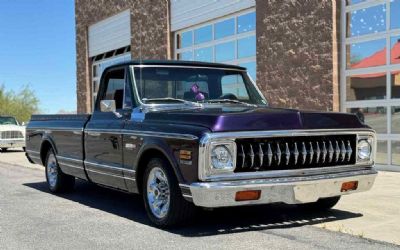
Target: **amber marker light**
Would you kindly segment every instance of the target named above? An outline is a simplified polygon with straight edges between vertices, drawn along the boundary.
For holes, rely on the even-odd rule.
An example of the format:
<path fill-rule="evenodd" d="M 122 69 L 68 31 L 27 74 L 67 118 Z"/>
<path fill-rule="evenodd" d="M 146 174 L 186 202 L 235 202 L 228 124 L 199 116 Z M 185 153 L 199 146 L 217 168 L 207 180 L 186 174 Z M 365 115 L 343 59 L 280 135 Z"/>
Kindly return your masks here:
<path fill-rule="evenodd" d="M 345 192 L 353 190 L 356 190 L 358 186 L 358 181 L 350 181 L 348 182 L 344 182 L 341 187 L 341 192 Z"/>
<path fill-rule="evenodd" d="M 235 201 L 243 201 L 256 200 L 260 199 L 261 194 L 261 190 L 248 190 L 246 191 L 240 191 L 236 192 Z"/>

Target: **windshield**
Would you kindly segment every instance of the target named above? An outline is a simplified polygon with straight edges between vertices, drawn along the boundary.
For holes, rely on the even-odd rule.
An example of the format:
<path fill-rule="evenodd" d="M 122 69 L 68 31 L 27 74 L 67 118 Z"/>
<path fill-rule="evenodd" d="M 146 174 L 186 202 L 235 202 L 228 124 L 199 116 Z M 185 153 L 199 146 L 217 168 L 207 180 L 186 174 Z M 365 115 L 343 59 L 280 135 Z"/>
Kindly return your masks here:
<path fill-rule="evenodd" d="M 266 104 L 265 100 L 259 93 L 245 72 L 237 70 L 229 70 L 213 68 L 161 67 L 145 67 L 141 68 L 135 67 L 134 71 L 137 88 L 139 96 L 142 102 L 146 104 L 153 103 L 185 103 L 189 102 L 204 103 L 219 103 L 242 104 Z"/>
<path fill-rule="evenodd" d="M 18 124 L 15 118 L 11 117 L 0 117 L 0 125 L 18 125 Z"/>

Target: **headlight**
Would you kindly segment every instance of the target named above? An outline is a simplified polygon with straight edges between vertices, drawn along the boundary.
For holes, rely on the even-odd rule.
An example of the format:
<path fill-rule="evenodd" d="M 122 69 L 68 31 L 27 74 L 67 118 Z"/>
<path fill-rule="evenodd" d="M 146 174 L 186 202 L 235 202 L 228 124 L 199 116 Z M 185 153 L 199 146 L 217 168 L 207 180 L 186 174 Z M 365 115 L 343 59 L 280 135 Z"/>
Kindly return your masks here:
<path fill-rule="evenodd" d="M 211 153 L 211 163 L 213 168 L 222 170 L 223 169 L 233 169 L 234 167 L 233 162 L 233 158 L 232 154 L 226 145 L 219 145 L 214 147 L 213 146 Z"/>
<path fill-rule="evenodd" d="M 366 161 L 371 159 L 371 155 L 372 149 L 371 143 L 367 140 L 363 139 L 358 141 L 357 149 L 358 155 L 358 159 L 362 161 Z"/>

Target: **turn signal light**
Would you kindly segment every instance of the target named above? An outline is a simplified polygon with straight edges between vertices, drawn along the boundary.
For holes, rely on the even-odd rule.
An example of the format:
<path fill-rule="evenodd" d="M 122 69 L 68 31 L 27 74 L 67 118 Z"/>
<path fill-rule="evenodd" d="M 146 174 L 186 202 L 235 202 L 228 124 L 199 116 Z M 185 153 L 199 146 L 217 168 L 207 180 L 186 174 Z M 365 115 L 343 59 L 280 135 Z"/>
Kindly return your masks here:
<path fill-rule="evenodd" d="M 261 190 L 248 190 L 246 191 L 240 191 L 236 192 L 235 201 L 241 201 L 256 200 L 260 199 L 261 194 Z"/>
<path fill-rule="evenodd" d="M 348 182 L 344 182 L 341 187 L 341 192 L 345 192 L 353 190 L 356 190 L 358 186 L 358 181 L 350 181 Z"/>

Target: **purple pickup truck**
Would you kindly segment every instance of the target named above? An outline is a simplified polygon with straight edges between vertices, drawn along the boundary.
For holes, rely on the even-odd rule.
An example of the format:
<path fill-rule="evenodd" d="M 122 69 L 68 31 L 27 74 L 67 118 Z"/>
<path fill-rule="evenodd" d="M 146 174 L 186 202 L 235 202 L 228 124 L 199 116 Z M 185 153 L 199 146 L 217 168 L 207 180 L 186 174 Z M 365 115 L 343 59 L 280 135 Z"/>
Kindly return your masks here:
<path fill-rule="evenodd" d="M 149 219 L 160 228 L 185 223 L 193 215 L 198 207 L 211 208 L 284 202 L 318 210 L 331 209 L 343 195 L 370 190 L 378 173 L 373 169 L 376 146 L 376 133 L 352 114 L 303 111 L 270 107 L 261 93 L 244 68 L 230 65 L 195 62 L 169 61 L 132 61 L 109 67 L 103 72 L 93 114 L 65 115 L 33 115 L 26 129 L 26 154 L 30 161 L 45 166 L 47 183 L 51 192 L 71 191 L 77 178 L 108 187 L 142 195 Z"/>

